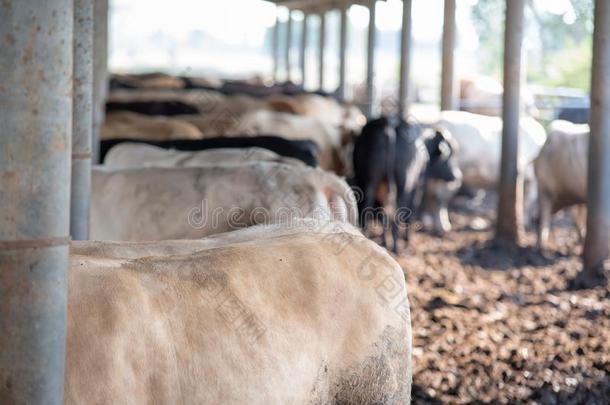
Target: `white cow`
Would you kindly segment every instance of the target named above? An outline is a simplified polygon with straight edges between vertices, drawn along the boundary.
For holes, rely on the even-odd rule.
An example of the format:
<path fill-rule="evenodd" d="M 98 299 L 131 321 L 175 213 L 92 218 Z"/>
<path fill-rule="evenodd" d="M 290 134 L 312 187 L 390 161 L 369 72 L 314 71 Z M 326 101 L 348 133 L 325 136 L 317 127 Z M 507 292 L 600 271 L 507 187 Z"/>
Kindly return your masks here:
<path fill-rule="evenodd" d="M 554 121 L 549 128 L 549 136 L 539 155 L 534 163 L 538 186 L 538 195 L 540 219 L 538 229 L 538 244 L 542 249 L 547 243 L 553 214 L 565 208 L 587 202 L 587 171 L 588 163 L 589 126 L 585 124 L 579 125 L 564 121 Z M 575 225 L 583 237 L 582 211 L 575 219 Z"/>
<path fill-rule="evenodd" d="M 262 404 L 406 404 L 410 402 L 412 368 L 410 312 L 403 271 L 387 252 L 346 224 L 326 223 L 293 224 L 292 228 L 260 227 L 219 235 L 212 240 L 139 243 L 80 242 L 72 245 L 69 274 L 65 395 L 65 404 Z"/>
<path fill-rule="evenodd" d="M 489 189 L 496 187 L 499 177 L 501 157 L 502 129 L 502 118 L 480 115 L 459 111 L 443 111 L 437 126 L 450 132 L 459 144 L 457 155 L 458 162 L 463 174 L 463 183 L 466 187 Z M 523 116 L 520 120 L 518 166 L 519 172 L 522 174 L 525 186 L 525 198 L 526 222 L 530 223 L 533 219 L 536 196 L 535 177 L 532 162 L 538 155 L 546 139 L 546 133 L 543 126 L 533 118 Z"/>
<path fill-rule="evenodd" d="M 280 156 L 274 152 L 261 148 L 223 148 L 198 151 L 182 151 L 166 149 L 151 145 L 136 143 L 122 143 L 111 148 L 106 156 L 104 166 L 116 169 L 123 169 L 143 167 L 187 167 L 210 166 L 228 164 L 236 164 L 251 161 L 266 161 L 297 165 L 305 165 L 299 160 Z"/>
<path fill-rule="evenodd" d="M 129 240 L 133 241 L 196 238 L 263 223 L 273 223 L 289 220 L 293 217 L 321 217 L 357 224 L 357 209 L 353 193 L 345 181 L 330 173 L 305 166 L 270 162 L 246 162 L 242 164 L 184 168 L 168 168 L 154 167 L 119 170 L 97 168 L 93 170 L 91 216 L 91 238 L 95 240 Z"/>

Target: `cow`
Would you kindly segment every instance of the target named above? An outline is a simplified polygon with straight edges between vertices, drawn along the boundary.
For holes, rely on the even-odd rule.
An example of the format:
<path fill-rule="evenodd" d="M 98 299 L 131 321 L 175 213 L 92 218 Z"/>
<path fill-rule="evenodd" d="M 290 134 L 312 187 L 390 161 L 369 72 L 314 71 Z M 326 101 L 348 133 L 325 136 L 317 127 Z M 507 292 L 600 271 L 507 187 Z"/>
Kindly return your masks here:
<path fill-rule="evenodd" d="M 587 202 L 587 171 L 589 135 L 590 131 L 588 125 L 578 125 L 565 121 L 553 121 L 550 126 L 548 138 L 534 164 L 538 188 L 538 202 L 539 216 L 537 238 L 538 247 L 542 249 L 546 247 L 551 225 L 552 215 L 560 210 Z M 574 223 L 582 239 L 584 234 L 581 214 L 575 217 Z"/>
<path fill-rule="evenodd" d="M 330 173 L 317 169 L 290 164 L 270 162 L 245 162 L 241 164 L 226 164 L 215 166 L 189 167 L 151 167 L 131 169 L 117 169 L 98 167 L 93 170 L 91 206 L 91 238 L 97 240 L 127 240 L 131 241 L 198 238 L 258 224 L 282 222 L 294 217 L 316 217 L 327 218 L 357 224 L 357 207 L 351 190 L 345 181 Z"/>
<path fill-rule="evenodd" d="M 405 404 L 410 402 L 412 374 L 412 338 L 408 298 L 403 272 L 395 260 L 352 227 L 327 222 L 313 227 L 309 223 L 280 227 L 257 227 L 201 240 L 145 243 L 76 242 L 72 244 L 68 277 L 65 400 L 67 405 L 100 403 L 295 404 Z"/>
<path fill-rule="evenodd" d="M 405 242 L 409 240 L 411 222 L 422 191 L 419 185 L 427 180 L 438 180 L 448 182 L 460 182 L 461 175 L 452 155 L 452 146 L 441 132 L 435 132 L 433 136 L 422 136 L 418 127 L 401 119 L 382 117 L 368 122 L 363 129 L 362 133 L 356 140 L 353 157 L 354 173 L 354 183 L 362 197 L 358 201 L 361 226 L 366 230 L 371 217 L 381 214 L 384 224 L 383 245 L 387 246 L 385 227 L 387 223 L 384 213 L 378 211 L 386 205 L 388 194 L 395 194 L 395 213 L 390 221 L 393 241 L 392 251 L 398 252 L 399 227 L 403 224 L 408 227 L 404 235 Z M 443 214 L 439 207 L 438 215 Z M 389 192 L 393 188 L 394 193 Z"/>
<path fill-rule="evenodd" d="M 280 156 L 297 159 L 309 166 L 313 167 L 317 167 L 317 161 L 318 147 L 314 142 L 307 140 L 293 141 L 275 136 L 259 136 L 255 137 L 249 137 L 215 138 L 192 140 L 187 139 L 167 141 L 159 141 L 135 140 L 127 138 L 119 139 L 105 140 L 100 143 L 100 163 L 104 164 L 107 153 L 115 146 L 125 142 L 132 143 L 142 143 L 166 149 L 173 149 L 181 151 L 198 151 L 223 148 L 249 148 L 254 147 L 266 149 L 276 153 Z"/>
<path fill-rule="evenodd" d="M 158 141 L 177 139 L 199 139 L 203 138 L 203 134 L 197 127 L 190 123 L 180 119 L 163 117 L 153 117 L 141 114 L 125 111 L 113 112 L 106 115 L 106 119 L 101 131 L 101 140 L 129 137 L 135 139 L 146 139 Z"/>
<path fill-rule="evenodd" d="M 159 72 L 151 72 L 153 73 L 137 74 L 112 74 L 109 81 L 111 89 L 181 89 L 185 87 L 185 83 L 183 79 Z"/>
<path fill-rule="evenodd" d="M 313 117 L 339 128 L 343 134 L 351 134 L 355 135 L 359 134 L 367 120 L 362 112 L 353 104 L 342 104 L 333 99 L 314 94 L 300 94 L 293 96 L 274 96 L 267 99 L 272 110 L 280 112 L 286 112 L 298 115 Z"/>
<path fill-rule="evenodd" d="M 106 101 L 106 112 L 108 113 L 118 111 L 129 111 L 145 115 L 160 116 L 173 116 L 187 114 L 197 114 L 201 111 L 194 105 L 181 101 L 167 100 L 169 101 L 159 100 L 154 100 L 150 101 L 131 101 L 127 102 L 113 101 Z"/>
<path fill-rule="evenodd" d="M 424 135 L 423 139 L 429 158 L 424 174 L 423 182 L 424 186 L 419 215 L 422 219 L 425 227 L 431 230 L 435 235 L 440 236 L 447 232 L 451 231 L 452 227 L 449 217 L 448 207 L 450 202 L 462 185 L 462 174 L 456 156 L 459 150 L 459 146 L 450 133 L 438 128 L 433 128 L 433 132 Z"/>
<path fill-rule="evenodd" d="M 465 187 L 472 189 L 493 189 L 497 186 L 501 157 L 502 131 L 502 119 L 460 111 L 442 111 L 439 120 L 435 125 L 437 128 L 449 132 L 459 145 L 456 155 L 459 166 L 463 174 L 463 183 Z M 521 117 L 519 128 L 519 138 L 518 169 L 524 180 L 526 224 L 532 223 L 535 216 L 536 186 L 532 163 L 540 151 L 546 139 L 546 133 L 543 126 L 534 119 L 529 117 Z"/>
<path fill-rule="evenodd" d="M 305 165 L 300 160 L 283 157 L 269 150 L 261 148 L 220 148 L 193 152 L 170 150 L 146 144 L 130 143 L 123 143 L 113 147 L 106 156 L 104 166 L 116 169 L 124 169 L 142 167 L 191 167 L 220 165 L 231 163 L 235 164 L 247 161 L 266 161 L 298 165 Z"/>
<path fill-rule="evenodd" d="M 305 116 L 298 116 L 292 114 L 261 110 L 244 115 L 235 124 L 226 136 L 230 137 L 235 135 L 248 134 L 256 135 L 273 133 L 292 140 L 301 140 L 306 139 L 314 141 L 320 148 L 318 159 L 320 167 L 326 170 L 332 171 L 340 175 L 346 174 L 347 165 L 342 152 L 344 144 L 344 135 L 339 128 L 316 118 Z"/>

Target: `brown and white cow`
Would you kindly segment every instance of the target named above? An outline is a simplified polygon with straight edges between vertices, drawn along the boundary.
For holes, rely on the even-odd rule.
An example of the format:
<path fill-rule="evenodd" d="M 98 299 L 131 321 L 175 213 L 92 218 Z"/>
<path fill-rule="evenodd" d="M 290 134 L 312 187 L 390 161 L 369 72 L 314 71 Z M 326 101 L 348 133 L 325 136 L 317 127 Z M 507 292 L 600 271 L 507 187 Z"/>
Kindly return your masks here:
<path fill-rule="evenodd" d="M 196 404 L 407 404 L 410 400 L 412 367 L 410 314 L 403 272 L 390 255 L 350 226 L 326 223 L 315 227 L 296 225 L 289 229 L 274 227 L 258 227 L 217 236 L 214 240 L 137 243 L 82 242 L 73 244 L 69 275 L 65 404 L 191 403 Z"/>
<path fill-rule="evenodd" d="M 248 134 L 253 135 L 269 134 L 278 135 L 291 140 L 313 140 L 320 148 L 320 154 L 318 160 L 320 167 L 326 170 L 332 171 L 340 175 L 346 174 L 346 167 L 347 163 L 342 153 L 344 139 L 340 129 L 332 125 L 315 118 L 285 113 L 261 110 L 246 114 L 229 130 L 227 136 Z"/>
<path fill-rule="evenodd" d="M 121 138 L 142 139 L 157 141 L 179 139 L 199 139 L 203 138 L 203 133 L 194 125 L 184 120 L 174 118 L 162 117 L 153 117 L 131 112 L 122 111 L 108 113 L 104 124 L 101 131 L 101 140 Z"/>

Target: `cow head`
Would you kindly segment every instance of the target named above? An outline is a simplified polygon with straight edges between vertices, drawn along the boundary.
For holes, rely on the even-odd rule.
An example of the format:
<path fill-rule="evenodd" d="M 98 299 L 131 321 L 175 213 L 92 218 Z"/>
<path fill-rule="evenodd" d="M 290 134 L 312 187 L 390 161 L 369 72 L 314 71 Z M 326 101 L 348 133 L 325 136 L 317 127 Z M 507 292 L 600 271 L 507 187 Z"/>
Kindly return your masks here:
<path fill-rule="evenodd" d="M 449 183 L 457 182 L 461 183 L 462 179 L 462 173 L 458 165 L 456 154 L 458 148 L 458 144 L 448 131 L 444 129 L 436 128 L 433 135 L 428 135 L 424 140 L 430 159 L 426 173 L 426 177 L 431 180 L 440 180 Z"/>
<path fill-rule="evenodd" d="M 425 175 L 424 198 L 422 204 L 424 225 L 432 230 L 436 234 L 443 234 L 451 229 L 448 213 L 448 204 L 462 184 L 462 174 L 455 156 L 458 147 L 457 143 L 449 133 L 442 129 L 435 129 L 432 135 L 426 136 L 424 142 L 429 155 L 429 160 Z"/>

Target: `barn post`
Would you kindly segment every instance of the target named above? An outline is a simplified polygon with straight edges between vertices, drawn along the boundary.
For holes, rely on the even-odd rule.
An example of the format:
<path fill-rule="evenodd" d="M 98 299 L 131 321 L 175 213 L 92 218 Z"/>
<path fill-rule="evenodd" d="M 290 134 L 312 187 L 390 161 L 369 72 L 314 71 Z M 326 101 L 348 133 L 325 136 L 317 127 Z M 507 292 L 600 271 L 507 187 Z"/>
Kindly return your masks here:
<path fill-rule="evenodd" d="M 409 91 L 410 69 L 411 38 L 412 24 L 412 0 L 403 0 L 403 12 L 402 17 L 400 61 L 400 76 L 399 93 L 398 108 L 399 116 L 406 119 L 408 112 L 408 99 Z"/>
<path fill-rule="evenodd" d="M 444 19 L 442 41 L 442 65 L 441 88 L 441 111 L 448 110 L 456 110 L 455 90 L 454 53 L 456 40 L 456 0 L 444 0 Z"/>
<path fill-rule="evenodd" d="M 369 25 L 368 30 L 367 53 L 366 91 L 367 102 L 366 107 L 366 114 L 369 118 L 373 115 L 375 99 L 375 62 L 376 30 L 376 0 L 371 0 L 369 7 Z"/>
<path fill-rule="evenodd" d="M 306 78 L 306 71 L 307 59 L 306 57 L 308 37 L 308 22 L 309 16 L 307 12 L 303 11 L 302 31 L 300 49 L 300 64 L 301 76 L 302 80 L 301 81 L 303 86 L 305 86 Z"/>
<path fill-rule="evenodd" d="M 321 11 L 320 14 L 319 51 L 319 88 L 321 91 L 324 89 L 325 79 L 324 75 L 325 63 L 325 56 L 326 34 L 326 11 Z"/>
<path fill-rule="evenodd" d="M 339 84 L 337 92 L 337 95 L 340 100 L 344 101 L 346 97 L 346 58 L 347 48 L 348 26 L 348 17 L 347 13 L 348 9 L 348 4 L 342 4 L 340 8 L 340 32 L 339 55 Z"/>
<path fill-rule="evenodd" d="M 610 3 L 605 0 L 595 0 L 595 20 L 592 68 L 590 136 L 588 174 L 588 201 L 587 230 L 583 254 L 584 268 L 579 278 L 589 286 L 603 279 L 603 265 L 610 255 L 610 184 L 608 180 L 610 176 L 610 127 Z"/>
<path fill-rule="evenodd" d="M 93 121 L 92 149 L 93 159 L 96 163 L 99 159 L 99 145 L 101 129 L 105 119 L 105 104 L 108 88 L 108 0 L 94 0 L 94 28 L 93 51 Z"/>
<path fill-rule="evenodd" d="M 273 69 L 273 78 L 274 84 L 278 82 L 280 50 L 280 25 L 279 14 L 276 6 L 276 14 L 277 12 L 275 24 L 273 28 L 272 47 Z"/>
<path fill-rule="evenodd" d="M 0 402 L 15 404 L 63 404 L 67 297 L 67 273 L 69 256 L 70 180 L 72 113 L 73 25 L 73 0 L 7 0 L 0 3 L 0 72 L 2 79 L 0 86 L 0 366 Z"/>
<path fill-rule="evenodd" d="M 93 125 L 92 107 L 93 77 L 93 0 L 74 0 L 73 83 L 72 158 L 71 196 L 70 215 L 70 234 L 74 240 L 86 240 L 89 236 L 89 216 L 91 185 L 91 148 Z"/>
<path fill-rule="evenodd" d="M 504 85 L 502 116 L 503 120 L 502 145 L 500 175 L 499 183 L 496 238 L 498 242 L 513 246 L 518 245 L 522 212 L 522 187 L 519 187 L 521 181 L 518 171 L 518 144 L 520 109 L 521 61 L 521 51 L 523 35 L 524 7 L 524 0 L 506 0 L 506 14 L 504 48 Z"/>
<path fill-rule="evenodd" d="M 291 59 L 292 37 L 292 10 L 288 9 L 288 14 L 286 34 L 285 60 L 286 74 L 286 81 L 289 82 L 291 81 Z"/>

